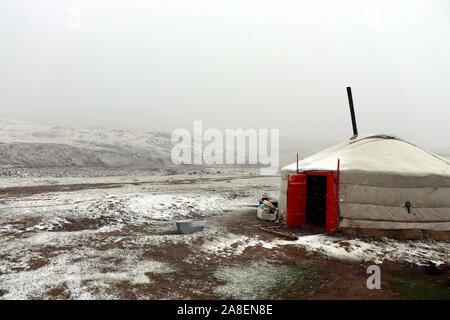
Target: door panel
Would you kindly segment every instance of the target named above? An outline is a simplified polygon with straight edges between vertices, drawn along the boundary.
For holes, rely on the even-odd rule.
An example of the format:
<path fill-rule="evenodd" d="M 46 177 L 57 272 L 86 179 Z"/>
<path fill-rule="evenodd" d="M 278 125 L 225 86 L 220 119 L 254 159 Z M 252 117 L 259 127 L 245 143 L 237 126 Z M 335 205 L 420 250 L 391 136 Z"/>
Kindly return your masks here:
<path fill-rule="evenodd" d="M 336 185 L 340 181 L 336 181 L 335 178 L 334 172 L 330 172 L 327 177 L 328 177 L 327 194 L 327 207 L 326 226 L 326 230 L 332 231 L 336 231 L 337 227 L 338 206 L 339 204 L 336 198 Z"/>
<path fill-rule="evenodd" d="M 286 220 L 286 226 L 288 227 L 297 226 L 305 225 L 306 192 L 307 188 L 307 178 L 306 174 L 299 174 L 295 175 L 290 175 L 288 179 L 287 209 Z"/>

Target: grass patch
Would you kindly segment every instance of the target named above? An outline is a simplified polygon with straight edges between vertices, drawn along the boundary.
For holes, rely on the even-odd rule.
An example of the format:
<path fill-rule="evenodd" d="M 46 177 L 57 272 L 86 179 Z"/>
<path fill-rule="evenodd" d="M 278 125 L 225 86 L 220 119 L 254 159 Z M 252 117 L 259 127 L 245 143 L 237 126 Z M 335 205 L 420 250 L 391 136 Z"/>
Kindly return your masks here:
<path fill-rule="evenodd" d="M 156 232 L 151 235 L 180 235 L 180 234 L 176 229 L 174 230 L 168 230 Z"/>
<path fill-rule="evenodd" d="M 300 261 L 293 267 L 287 267 L 282 269 L 280 275 L 279 274 L 280 280 L 271 290 L 272 299 L 297 299 L 310 292 L 315 285 L 318 277 L 323 271 L 309 262 Z"/>
<path fill-rule="evenodd" d="M 241 265 L 221 267 L 215 272 L 214 277 L 225 284 L 214 289 L 217 294 L 225 298 L 240 299 L 282 299 L 297 298 L 305 294 L 314 283 L 320 271 L 318 268 L 307 262 L 299 262 L 294 266 L 288 266 L 273 264 L 263 260 L 246 263 Z"/>
<path fill-rule="evenodd" d="M 444 274 L 433 276 L 433 278 L 417 275 L 408 275 L 406 276 L 397 274 L 397 278 L 388 282 L 390 289 L 398 294 L 405 299 L 435 300 L 450 300 L 450 289 L 448 276 L 449 276 L 448 272 L 442 273 Z"/>

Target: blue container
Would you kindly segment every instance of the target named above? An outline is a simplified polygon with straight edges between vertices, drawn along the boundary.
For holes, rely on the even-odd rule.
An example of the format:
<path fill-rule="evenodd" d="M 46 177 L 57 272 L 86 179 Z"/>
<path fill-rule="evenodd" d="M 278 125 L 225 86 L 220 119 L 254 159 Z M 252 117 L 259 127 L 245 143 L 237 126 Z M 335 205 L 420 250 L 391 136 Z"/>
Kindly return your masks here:
<path fill-rule="evenodd" d="M 205 226 L 205 220 L 203 219 L 189 219 L 185 220 L 181 220 L 176 222 L 178 233 L 183 234 L 190 234 L 203 231 Z"/>

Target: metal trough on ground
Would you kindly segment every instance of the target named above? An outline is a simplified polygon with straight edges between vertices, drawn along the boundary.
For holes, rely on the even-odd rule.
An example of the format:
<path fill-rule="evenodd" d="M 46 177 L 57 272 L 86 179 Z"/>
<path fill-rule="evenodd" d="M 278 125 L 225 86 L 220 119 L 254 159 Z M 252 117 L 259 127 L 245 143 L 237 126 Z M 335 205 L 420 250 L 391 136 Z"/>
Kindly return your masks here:
<path fill-rule="evenodd" d="M 183 234 L 190 234 L 203 231 L 205 226 L 205 220 L 203 219 L 189 219 L 185 220 L 181 220 L 176 222 L 178 233 Z"/>

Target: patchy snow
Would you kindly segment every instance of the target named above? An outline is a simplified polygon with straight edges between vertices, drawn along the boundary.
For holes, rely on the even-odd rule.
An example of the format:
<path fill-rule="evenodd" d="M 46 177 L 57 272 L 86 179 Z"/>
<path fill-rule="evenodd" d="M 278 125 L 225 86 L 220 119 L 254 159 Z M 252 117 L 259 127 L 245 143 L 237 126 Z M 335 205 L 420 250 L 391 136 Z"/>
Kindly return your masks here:
<path fill-rule="evenodd" d="M 449 259 L 450 247 L 448 242 L 442 241 L 433 241 L 429 240 L 425 241 L 414 240 L 404 241 L 388 239 L 382 239 L 378 240 L 372 239 L 349 239 L 322 234 L 301 236 L 296 241 L 278 240 L 274 241 L 278 245 L 293 245 L 300 246 L 309 251 L 316 252 L 335 259 L 355 261 L 372 261 L 379 264 L 385 260 L 406 262 L 418 265 L 424 265 L 431 261 L 437 264 L 448 263 Z"/>
<path fill-rule="evenodd" d="M 386 260 L 393 261 L 405 262 L 417 265 L 425 265 L 429 262 L 433 262 L 437 264 L 448 264 L 450 260 L 450 246 L 448 242 L 443 241 L 421 240 L 423 241 L 415 240 L 369 239 L 349 239 L 342 237 L 321 234 L 300 236 L 297 241 L 277 239 L 270 241 L 261 240 L 258 236 L 250 237 L 244 235 L 229 234 L 205 241 L 199 251 L 206 254 L 205 259 L 210 260 L 213 256 L 222 257 L 242 255 L 246 248 L 258 246 L 269 249 L 285 246 L 299 246 L 311 252 L 315 252 L 330 258 L 359 262 L 360 261 L 372 261 L 379 264 Z"/>
<path fill-rule="evenodd" d="M 200 247 L 200 252 L 206 253 L 207 255 L 206 259 L 209 260 L 213 256 L 218 256 L 225 257 L 235 255 L 240 255 L 249 247 L 262 246 L 263 248 L 270 249 L 278 245 L 274 242 L 269 242 L 261 240 L 258 236 L 253 237 L 249 237 L 244 235 L 228 234 L 229 235 L 219 237 L 211 240 L 205 241 L 201 248 Z"/>
<path fill-rule="evenodd" d="M 279 275 L 283 268 L 265 261 L 255 261 L 246 265 L 228 266 L 221 267 L 213 274 L 217 279 L 226 283 L 215 288 L 215 292 L 224 298 L 241 299 L 247 299 L 251 300 L 258 299 L 264 299 L 273 298 L 267 296 L 269 291 L 277 285 L 279 281 Z"/>
<path fill-rule="evenodd" d="M 230 201 L 219 196 L 201 196 L 191 195 L 187 196 L 169 195 L 136 195 L 127 200 L 126 211 L 132 214 L 139 214 L 155 220 L 168 220 L 177 217 L 183 217 L 195 215 L 209 215 L 222 213 L 230 209 L 231 204 Z"/>
<path fill-rule="evenodd" d="M 294 286 L 296 290 L 303 291 L 309 286 L 310 282 L 316 278 L 317 269 L 307 263 L 301 261 L 295 266 L 287 266 L 276 264 L 266 260 L 257 260 L 248 263 L 230 266 L 223 266 L 217 269 L 214 275 L 217 279 L 225 283 L 225 284 L 215 288 L 215 292 L 224 298 L 241 299 L 248 299 L 252 300 L 259 299 L 277 299 L 277 295 L 284 291 L 289 290 Z"/>
<path fill-rule="evenodd" d="M 0 275 L 1 289 L 8 291 L 1 299 L 28 299 L 34 297 L 46 299 L 52 289 L 60 288 L 73 299 L 118 298 L 114 293 L 114 284 L 121 282 L 128 282 L 132 284 L 150 283 L 146 273 L 170 273 L 176 271 L 165 263 L 149 260 L 144 260 L 135 252 L 130 252 L 126 250 L 113 249 L 105 251 L 88 249 L 83 249 L 72 252 L 65 252 L 49 259 L 43 266 L 35 270 L 28 268 L 26 263 L 21 264 L 24 269 L 17 272 Z M 13 267 L 17 270 L 18 264 Z"/>
<path fill-rule="evenodd" d="M 199 261 L 218 259 L 226 262 L 227 258 L 246 254 L 246 248 L 259 247 L 263 250 L 282 250 L 286 246 L 298 246 L 334 259 L 381 262 L 387 260 L 423 264 L 432 261 L 438 264 L 448 262 L 450 246 L 448 242 L 351 239 L 345 237 L 322 234 L 301 236 L 297 241 L 288 241 L 276 237 L 266 241 L 258 232 L 241 234 L 237 231 L 229 233 L 228 224 L 239 223 L 241 216 L 250 217 L 252 208 L 242 212 L 234 208 L 255 203 L 261 193 L 272 193 L 279 189 L 279 178 L 235 179 L 204 180 L 178 184 L 172 182 L 188 178 L 184 176 L 138 178 L 141 183 L 144 179 L 150 182 L 105 189 L 95 189 L 33 194 L 28 196 L 1 198 L 0 216 L 0 299 L 25 299 L 32 298 L 45 299 L 57 296 L 75 299 L 116 299 L 122 290 L 117 286 L 126 282 L 128 286 L 145 287 L 150 280 L 146 273 L 159 273 L 182 272 L 178 267 L 180 263 L 188 263 L 190 267 Z M 204 232 L 187 235 L 177 235 L 175 221 L 198 216 L 205 217 L 206 225 Z M 164 256 L 166 247 L 176 251 L 179 245 L 182 252 L 179 257 Z M 142 299 L 152 299 L 151 291 L 137 291 L 133 294 Z M 107 177 L 108 183 L 130 181 L 129 177 Z M 68 182 L 68 178 L 55 179 L 55 183 Z M 228 286 L 222 294 L 229 294 L 233 289 Z M 24 179 L 21 185 L 27 185 L 28 179 Z M 99 179 L 86 179 L 88 183 Z"/>
<path fill-rule="evenodd" d="M 220 228 L 207 224 L 205 231 L 189 235 L 177 235 L 175 223 L 178 218 L 195 214 L 208 216 L 220 214 L 231 205 L 230 200 L 217 196 L 193 194 L 176 195 L 166 194 L 154 194 L 131 192 L 126 188 L 110 190 L 84 190 L 73 192 L 35 195 L 12 200 L 8 198 L 0 209 L 0 288 L 4 294 L 0 299 L 25 299 L 34 298 L 45 299 L 55 294 L 50 291 L 56 290 L 65 296 L 75 299 L 111 299 L 118 298 L 115 287 L 119 282 L 126 282 L 132 285 L 149 283 L 149 279 L 144 273 L 161 273 L 174 272 L 173 268 L 166 263 L 144 258 L 143 254 L 148 250 L 164 245 L 190 244 L 197 239 L 217 236 Z M 147 299 L 152 297 L 148 296 L 140 298 Z"/>

